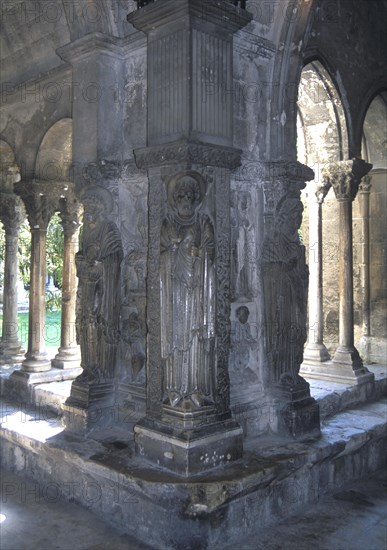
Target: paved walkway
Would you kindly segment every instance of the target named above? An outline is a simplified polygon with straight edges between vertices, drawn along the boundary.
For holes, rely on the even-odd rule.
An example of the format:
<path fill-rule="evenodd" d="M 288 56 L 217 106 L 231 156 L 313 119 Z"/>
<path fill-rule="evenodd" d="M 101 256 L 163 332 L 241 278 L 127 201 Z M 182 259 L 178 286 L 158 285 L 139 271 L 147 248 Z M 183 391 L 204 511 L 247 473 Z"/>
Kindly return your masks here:
<path fill-rule="evenodd" d="M 352 483 L 307 509 L 303 515 L 298 515 L 279 524 L 275 527 L 262 530 L 259 540 L 246 538 L 242 532 L 239 550 L 385 550 L 387 546 L 387 471 L 381 471 L 366 480 Z M 97 517 L 74 503 L 69 503 L 57 498 L 47 487 L 43 487 L 20 476 L 2 470 L 1 486 L 2 490 L 1 507 L 0 545 L 3 550 L 151 550 L 147 546 L 126 535 L 114 530 Z M 235 546 L 223 550 L 235 550 Z"/>

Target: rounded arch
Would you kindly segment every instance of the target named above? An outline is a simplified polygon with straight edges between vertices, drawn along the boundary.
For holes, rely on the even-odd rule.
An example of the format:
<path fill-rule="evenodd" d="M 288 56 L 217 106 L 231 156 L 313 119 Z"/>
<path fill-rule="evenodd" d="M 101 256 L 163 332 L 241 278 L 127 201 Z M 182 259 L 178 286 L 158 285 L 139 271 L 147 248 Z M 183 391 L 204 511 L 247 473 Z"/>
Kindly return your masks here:
<path fill-rule="evenodd" d="M 20 169 L 17 163 L 14 152 L 12 148 L 7 141 L 2 138 L 0 141 L 0 157 L 1 161 L 0 168 L 0 190 L 9 192 L 13 190 L 13 184 L 20 180 Z"/>
<path fill-rule="evenodd" d="M 40 144 L 36 160 L 35 171 L 35 175 L 36 179 L 46 181 L 65 181 L 70 179 L 70 173 L 72 162 L 72 118 L 62 118 L 51 126 L 44 136 Z"/>
<path fill-rule="evenodd" d="M 311 165 L 342 160 L 348 156 L 348 142 L 347 119 L 340 94 L 330 74 L 321 61 L 315 58 L 304 65 L 300 73 L 299 85 L 297 132 L 298 159 L 306 164 Z"/>

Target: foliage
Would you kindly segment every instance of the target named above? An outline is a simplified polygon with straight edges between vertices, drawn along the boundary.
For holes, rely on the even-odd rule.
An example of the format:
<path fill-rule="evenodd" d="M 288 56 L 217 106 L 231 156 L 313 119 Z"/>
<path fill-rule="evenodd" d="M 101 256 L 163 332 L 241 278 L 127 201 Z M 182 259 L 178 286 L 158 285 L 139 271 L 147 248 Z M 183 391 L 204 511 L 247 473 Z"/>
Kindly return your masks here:
<path fill-rule="evenodd" d="M 23 284 L 26 290 L 29 289 L 30 281 L 30 274 L 31 252 L 31 236 L 30 231 L 29 224 L 26 219 L 21 226 L 19 235 L 18 246 L 19 277 Z"/>
<path fill-rule="evenodd" d="M 52 217 L 47 230 L 47 241 L 46 262 L 47 276 L 52 279 L 55 287 L 60 290 L 62 288 L 63 272 L 63 254 L 64 244 L 63 231 L 60 220 L 60 215 L 57 213 Z M 27 291 L 30 286 L 31 242 L 30 227 L 27 219 L 22 225 L 20 229 L 18 244 L 19 277 Z M 46 299 L 47 311 L 55 311 L 61 309 L 61 293 L 47 290 L 46 295 Z M 0 231 L 0 265 L 4 262 L 5 250 L 5 235 L 4 231 Z M 0 287 L 3 282 L 3 271 L 1 268 L 0 273 Z"/>
<path fill-rule="evenodd" d="M 4 286 L 3 285 L 4 277 L 3 269 L 2 269 L 4 261 L 5 255 L 5 234 L 3 230 L 2 229 L 2 225 L 0 221 L 0 287 Z"/>
<path fill-rule="evenodd" d="M 61 289 L 63 280 L 63 261 L 64 243 L 63 230 L 62 228 L 59 214 L 55 213 L 51 219 L 48 227 L 47 236 L 47 251 L 46 255 L 47 261 L 47 275 L 53 279 L 56 288 Z"/>

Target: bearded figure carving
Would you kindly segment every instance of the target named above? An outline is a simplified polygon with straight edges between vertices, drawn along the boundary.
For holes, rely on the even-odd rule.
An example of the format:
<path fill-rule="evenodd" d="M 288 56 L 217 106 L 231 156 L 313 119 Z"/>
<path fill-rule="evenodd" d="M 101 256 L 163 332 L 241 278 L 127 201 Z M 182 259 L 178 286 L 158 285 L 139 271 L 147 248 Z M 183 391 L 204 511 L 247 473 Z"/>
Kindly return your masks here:
<path fill-rule="evenodd" d="M 161 299 L 161 353 L 164 364 L 164 404 L 184 410 L 194 410 L 213 403 L 213 376 L 215 332 L 215 297 L 214 264 L 215 249 L 213 224 L 208 215 L 200 211 L 205 192 L 205 184 L 201 176 L 193 171 L 172 179 L 168 186 L 168 201 L 170 210 L 163 222 L 161 230 L 160 285 Z"/>

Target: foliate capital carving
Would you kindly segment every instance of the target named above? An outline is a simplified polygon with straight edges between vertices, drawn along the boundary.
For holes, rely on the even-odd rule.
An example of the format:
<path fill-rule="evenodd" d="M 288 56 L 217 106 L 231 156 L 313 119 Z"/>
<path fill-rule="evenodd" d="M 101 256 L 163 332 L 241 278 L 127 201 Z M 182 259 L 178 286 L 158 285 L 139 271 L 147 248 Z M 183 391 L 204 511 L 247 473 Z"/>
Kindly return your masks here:
<path fill-rule="evenodd" d="M 24 205 L 20 197 L 12 193 L 0 193 L 0 220 L 3 224 L 6 235 L 12 236 L 18 234 L 21 225 L 26 217 Z"/>
<path fill-rule="evenodd" d="M 369 194 L 371 190 L 372 184 L 371 185 L 372 177 L 371 175 L 365 175 L 361 180 L 359 187 L 359 193 L 365 194 Z"/>
<path fill-rule="evenodd" d="M 239 149 L 196 142 L 189 142 L 185 140 L 181 140 L 163 145 L 144 148 L 135 150 L 136 163 L 139 169 L 148 169 L 154 167 L 180 164 L 184 164 L 188 165 L 197 164 L 208 166 L 215 166 L 227 168 L 232 170 L 240 166 L 241 152 Z"/>
<path fill-rule="evenodd" d="M 74 234 L 78 229 L 80 227 L 83 210 L 82 205 L 77 199 L 75 195 L 74 189 L 74 185 L 72 183 L 69 187 L 69 191 L 66 195 L 66 197 L 61 199 L 60 204 L 60 213 L 62 226 L 65 234 Z"/>
<path fill-rule="evenodd" d="M 71 184 L 65 181 L 61 182 L 45 182 L 33 180 L 31 181 L 24 181 L 18 182 L 15 186 L 15 191 L 22 199 L 26 208 L 28 220 L 32 229 L 46 230 L 50 220 L 55 211 L 60 210 L 61 201 L 66 198 Z"/>
<path fill-rule="evenodd" d="M 331 163 L 325 166 L 323 170 L 323 178 L 325 182 L 333 187 L 337 200 L 342 201 L 353 201 L 357 194 L 361 180 L 371 169 L 373 166 L 360 159 L 351 159 L 353 160 L 340 161 L 335 163 Z"/>
<path fill-rule="evenodd" d="M 321 182 L 317 182 L 315 185 L 315 196 L 316 198 L 318 203 L 321 204 L 324 202 L 325 198 L 329 191 L 331 187 L 331 183 L 330 182 L 323 179 Z"/>

